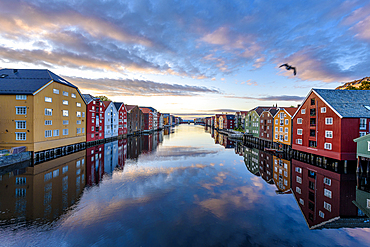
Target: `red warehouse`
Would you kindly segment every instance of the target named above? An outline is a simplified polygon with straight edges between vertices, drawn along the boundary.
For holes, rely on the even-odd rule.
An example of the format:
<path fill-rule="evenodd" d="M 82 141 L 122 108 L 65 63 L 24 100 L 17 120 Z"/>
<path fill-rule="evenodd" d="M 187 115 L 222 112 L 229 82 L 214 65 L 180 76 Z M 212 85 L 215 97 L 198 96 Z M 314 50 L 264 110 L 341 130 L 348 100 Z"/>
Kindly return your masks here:
<path fill-rule="evenodd" d="M 370 105 L 370 90 L 341 90 L 319 89 L 311 89 L 308 95 L 293 117 L 293 138 L 292 147 L 293 149 L 339 160 L 356 160 L 356 143 L 352 140 L 358 137 L 369 133 Z"/>
<path fill-rule="evenodd" d="M 120 102 L 114 102 L 114 106 L 115 106 L 118 112 L 118 136 L 127 135 L 128 131 L 127 130 L 127 109 L 124 103 Z"/>
<path fill-rule="evenodd" d="M 87 104 L 86 107 L 87 107 L 86 112 L 86 142 L 96 141 L 99 140 L 104 139 L 104 106 L 99 98 L 94 97 L 89 94 L 83 94 L 83 96 Z"/>

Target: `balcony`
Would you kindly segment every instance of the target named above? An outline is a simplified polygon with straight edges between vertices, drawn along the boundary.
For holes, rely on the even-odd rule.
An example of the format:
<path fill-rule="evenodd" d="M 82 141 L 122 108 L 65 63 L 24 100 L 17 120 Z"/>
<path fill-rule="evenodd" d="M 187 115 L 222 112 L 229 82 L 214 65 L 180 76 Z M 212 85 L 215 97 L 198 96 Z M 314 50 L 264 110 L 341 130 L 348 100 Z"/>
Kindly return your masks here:
<path fill-rule="evenodd" d="M 312 109 L 310 109 L 310 116 L 316 116 L 316 109 L 314 108 Z"/>
<path fill-rule="evenodd" d="M 313 128 L 313 131 L 311 128 L 310 133 L 310 137 L 315 137 L 316 135 L 315 136 L 316 132 Z"/>
<path fill-rule="evenodd" d="M 310 127 L 315 127 L 316 125 L 316 118 L 310 118 Z"/>

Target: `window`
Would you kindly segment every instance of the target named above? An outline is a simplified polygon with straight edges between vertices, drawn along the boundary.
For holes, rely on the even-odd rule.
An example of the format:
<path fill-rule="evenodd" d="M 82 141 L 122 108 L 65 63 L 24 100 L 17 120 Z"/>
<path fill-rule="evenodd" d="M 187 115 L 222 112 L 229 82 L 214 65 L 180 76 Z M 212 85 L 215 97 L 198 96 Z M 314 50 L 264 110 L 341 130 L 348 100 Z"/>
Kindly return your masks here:
<path fill-rule="evenodd" d="M 324 196 L 329 197 L 327 198 L 332 198 L 332 192 L 329 190 L 324 188 Z"/>
<path fill-rule="evenodd" d="M 77 128 L 77 134 L 80 134 L 81 132 L 81 128 Z"/>
<path fill-rule="evenodd" d="M 69 124 L 69 120 L 63 120 L 63 125 L 68 125 Z"/>
<path fill-rule="evenodd" d="M 72 93 L 71 92 L 71 97 L 74 98 L 76 98 L 76 94 Z"/>
<path fill-rule="evenodd" d="M 63 174 L 67 172 L 68 170 L 68 166 L 69 165 L 65 166 L 62 168 L 62 172 Z"/>
<path fill-rule="evenodd" d="M 91 131 L 94 131 L 94 126 L 92 126 L 91 129 Z"/>
<path fill-rule="evenodd" d="M 26 100 L 27 99 L 27 95 L 16 95 L 16 100 Z"/>
<path fill-rule="evenodd" d="M 297 176 L 296 177 L 296 182 L 302 184 L 302 181 L 301 177 Z"/>
<path fill-rule="evenodd" d="M 26 133 L 24 132 L 18 132 L 14 133 L 16 134 L 16 140 L 26 140 Z"/>
<path fill-rule="evenodd" d="M 302 139 L 297 139 L 297 144 L 302 144 Z"/>
<path fill-rule="evenodd" d="M 288 133 L 288 127 L 285 127 L 285 133 Z"/>
<path fill-rule="evenodd" d="M 301 129 L 297 129 L 297 135 L 302 135 L 302 131 L 304 130 Z"/>
<path fill-rule="evenodd" d="M 45 130 L 45 138 L 50 137 L 52 137 L 52 130 Z"/>
<path fill-rule="evenodd" d="M 81 103 L 78 103 L 77 101 L 76 105 L 77 107 L 81 107 Z"/>
<path fill-rule="evenodd" d="M 323 183 L 329 186 L 331 186 L 331 179 L 325 177 L 323 182 L 325 182 Z"/>
<path fill-rule="evenodd" d="M 82 128 L 82 133 L 85 133 L 85 128 Z"/>
<path fill-rule="evenodd" d="M 278 124 L 278 119 L 275 119 L 275 124 Z"/>
<path fill-rule="evenodd" d="M 289 125 L 289 119 L 285 119 L 285 125 Z"/>
<path fill-rule="evenodd" d="M 310 137 L 315 137 L 316 131 L 317 130 L 311 129 L 310 130 Z"/>
<path fill-rule="evenodd" d="M 45 115 L 47 116 L 51 116 L 52 114 L 52 109 L 48 108 L 45 108 Z"/>
<path fill-rule="evenodd" d="M 76 114 L 77 117 L 81 117 L 81 112 L 77 111 Z"/>
<path fill-rule="evenodd" d="M 309 181 L 309 189 L 314 190 L 315 188 L 315 183 L 313 181 Z"/>
<path fill-rule="evenodd" d="M 360 118 L 360 130 L 366 130 L 366 118 Z"/>
<path fill-rule="evenodd" d="M 366 132 L 359 132 L 359 135 L 360 137 L 366 135 Z"/>
<path fill-rule="evenodd" d="M 85 117 L 85 112 L 82 112 L 82 117 Z"/>
<path fill-rule="evenodd" d="M 59 90 L 57 89 L 53 89 L 53 93 L 55 94 L 59 94 Z"/>
<path fill-rule="evenodd" d="M 275 134 L 275 139 L 278 139 L 278 134 Z"/>
<path fill-rule="evenodd" d="M 16 125 L 16 129 L 26 129 L 26 121 L 15 121 Z"/>
<path fill-rule="evenodd" d="M 63 116 L 68 116 L 68 110 L 63 110 Z"/>
<path fill-rule="evenodd" d="M 310 109 L 310 116 L 316 116 L 316 109 L 314 108 L 312 109 Z"/>
<path fill-rule="evenodd" d="M 297 124 L 302 124 L 302 118 L 297 118 Z"/>
<path fill-rule="evenodd" d="M 51 103 L 52 102 L 52 98 L 50 97 L 45 97 L 45 102 L 50 102 Z"/>
<path fill-rule="evenodd" d="M 320 209 L 319 211 L 319 215 L 322 219 L 323 217 L 324 219 L 325 215 Z"/>
<path fill-rule="evenodd" d="M 297 187 L 296 188 L 296 192 L 299 194 L 301 194 L 301 188 Z"/>
<path fill-rule="evenodd" d="M 45 120 L 45 125 L 52 125 L 52 120 Z"/>
<path fill-rule="evenodd" d="M 330 212 L 331 212 L 331 204 L 328 203 L 324 201 L 324 208 Z"/>
<path fill-rule="evenodd" d="M 59 136 L 59 130 L 54 130 L 53 132 L 53 136 Z"/>
<path fill-rule="evenodd" d="M 63 105 L 68 105 L 69 104 L 68 100 L 63 100 L 62 104 L 63 102 Z"/>
<path fill-rule="evenodd" d="M 304 201 L 301 197 L 299 200 L 299 201 L 301 205 L 304 205 Z"/>
<path fill-rule="evenodd" d="M 326 107 L 321 107 L 321 113 L 326 113 Z"/>
<path fill-rule="evenodd" d="M 324 143 L 324 149 L 326 149 L 331 150 L 332 148 L 332 144 L 330 143 Z"/>
<path fill-rule="evenodd" d="M 288 135 L 285 135 L 284 138 L 285 141 L 288 141 Z"/>
<path fill-rule="evenodd" d="M 302 169 L 300 167 L 296 167 L 295 170 L 296 172 L 301 173 L 302 173 Z"/>
<path fill-rule="evenodd" d="M 315 98 L 314 98 L 312 99 L 311 100 L 311 105 L 315 105 Z"/>
<path fill-rule="evenodd" d="M 278 132 L 278 127 L 275 127 L 275 132 Z"/>
<path fill-rule="evenodd" d="M 328 125 L 332 125 L 333 123 L 333 118 L 325 118 L 325 124 Z"/>
<path fill-rule="evenodd" d="M 63 129 L 63 135 L 68 135 L 69 131 L 69 129 Z"/>
<path fill-rule="evenodd" d="M 283 127 L 280 127 L 280 132 L 283 132 Z"/>
<path fill-rule="evenodd" d="M 332 138 L 333 136 L 333 131 L 325 131 L 325 137 L 328 138 Z"/>
<path fill-rule="evenodd" d="M 63 92 L 63 96 L 68 96 L 70 94 L 68 92 L 64 91 Z"/>
<path fill-rule="evenodd" d="M 16 114 L 19 115 L 26 115 L 27 113 L 27 107 L 23 106 L 19 106 L 21 107 L 16 107 Z"/>
<path fill-rule="evenodd" d="M 81 120 L 77 120 L 77 124 L 80 125 L 81 124 Z"/>

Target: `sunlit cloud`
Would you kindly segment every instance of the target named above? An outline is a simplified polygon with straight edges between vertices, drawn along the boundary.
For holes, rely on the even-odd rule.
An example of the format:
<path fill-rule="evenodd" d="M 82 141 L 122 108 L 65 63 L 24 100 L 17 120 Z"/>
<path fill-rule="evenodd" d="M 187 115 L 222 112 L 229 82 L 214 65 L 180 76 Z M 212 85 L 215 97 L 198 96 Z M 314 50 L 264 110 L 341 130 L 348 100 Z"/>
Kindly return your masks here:
<path fill-rule="evenodd" d="M 250 100 L 267 101 L 291 101 L 300 102 L 305 98 L 301 96 L 282 95 L 280 96 L 269 96 L 259 97 L 241 96 L 225 96 L 223 97 L 230 98 L 234 98 Z"/>
<path fill-rule="evenodd" d="M 110 79 L 106 78 L 96 79 L 90 79 L 74 77 L 65 77 L 67 80 L 76 85 L 82 90 L 92 90 L 104 92 L 108 96 L 191 96 L 203 93 L 208 93 L 219 94 L 220 92 L 215 89 L 210 89 L 205 87 L 175 84 L 169 84 L 156 82 L 152 81 L 132 79 Z"/>

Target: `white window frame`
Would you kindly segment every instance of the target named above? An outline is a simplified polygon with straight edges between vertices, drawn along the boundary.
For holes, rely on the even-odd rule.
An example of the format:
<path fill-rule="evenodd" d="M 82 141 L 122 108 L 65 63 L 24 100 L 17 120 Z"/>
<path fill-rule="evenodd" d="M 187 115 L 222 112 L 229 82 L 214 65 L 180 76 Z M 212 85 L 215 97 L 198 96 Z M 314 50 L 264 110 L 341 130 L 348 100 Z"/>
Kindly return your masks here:
<path fill-rule="evenodd" d="M 57 130 L 53 130 L 53 136 L 59 136 L 59 129 L 55 129 Z"/>
<path fill-rule="evenodd" d="M 305 112 L 306 109 L 301 109 L 301 114 L 305 114 L 306 110 Z"/>
<path fill-rule="evenodd" d="M 77 120 L 76 123 L 77 125 L 81 125 L 81 120 Z"/>
<path fill-rule="evenodd" d="M 68 92 L 64 91 L 63 92 L 63 96 L 68 96 L 70 94 Z"/>
<path fill-rule="evenodd" d="M 303 129 L 297 129 L 297 135 L 302 135 L 303 131 Z"/>
<path fill-rule="evenodd" d="M 331 204 L 330 204 L 325 201 L 324 202 L 324 207 L 327 211 L 331 212 Z"/>
<path fill-rule="evenodd" d="M 325 134 L 325 138 L 333 138 L 333 131 L 327 131 L 326 129 Z"/>
<path fill-rule="evenodd" d="M 76 94 L 72 93 L 71 92 L 71 97 L 74 98 L 76 98 Z"/>
<path fill-rule="evenodd" d="M 63 129 L 63 135 L 68 135 L 69 133 L 69 129 Z"/>
<path fill-rule="evenodd" d="M 331 179 L 326 177 L 324 177 L 323 183 L 329 186 L 331 186 Z"/>
<path fill-rule="evenodd" d="M 46 101 L 44 102 L 52 103 L 52 98 L 50 97 L 45 96 L 44 100 Z"/>
<path fill-rule="evenodd" d="M 296 187 L 296 192 L 299 194 L 301 194 L 301 188 L 300 187 Z"/>
<path fill-rule="evenodd" d="M 79 107 L 81 107 L 81 103 L 77 102 L 76 101 L 76 106 Z"/>
<path fill-rule="evenodd" d="M 81 117 L 81 112 L 79 111 L 76 112 L 76 117 Z"/>
<path fill-rule="evenodd" d="M 16 95 L 16 100 L 27 100 L 27 95 Z"/>
<path fill-rule="evenodd" d="M 289 119 L 285 119 L 285 125 L 289 125 Z"/>
<path fill-rule="evenodd" d="M 45 120 L 45 125 L 52 125 L 52 120 Z"/>
<path fill-rule="evenodd" d="M 14 107 L 16 108 L 16 115 L 27 115 L 27 107 L 25 106 L 18 106 Z M 23 112 L 24 109 L 24 114 Z"/>
<path fill-rule="evenodd" d="M 69 113 L 68 110 L 63 110 L 62 112 L 62 116 L 67 117 L 68 117 Z"/>
<path fill-rule="evenodd" d="M 27 127 L 26 121 L 15 120 L 17 121 L 15 121 L 16 127 L 16 129 L 26 129 Z"/>
<path fill-rule="evenodd" d="M 69 104 L 68 100 L 63 100 L 62 103 L 64 105 L 68 105 Z"/>
<path fill-rule="evenodd" d="M 53 109 L 49 108 L 45 108 L 44 112 L 45 116 L 52 116 Z"/>
<path fill-rule="evenodd" d="M 329 118 L 325 118 L 325 125 L 333 125 L 333 118 L 331 117 L 327 117 Z"/>
<path fill-rule="evenodd" d="M 325 188 L 324 189 L 324 196 L 329 197 L 327 198 L 332 198 L 332 192 L 329 190 Z"/>
<path fill-rule="evenodd" d="M 321 113 L 326 113 L 326 107 L 321 107 Z"/>
<path fill-rule="evenodd" d="M 324 143 L 324 149 L 331 150 L 332 150 L 332 143 Z"/>
<path fill-rule="evenodd" d="M 18 141 L 25 141 L 27 137 L 27 136 L 26 132 L 15 132 L 17 142 Z"/>
<path fill-rule="evenodd" d="M 298 167 L 295 167 L 295 171 L 299 173 L 302 173 L 302 168 Z"/>
<path fill-rule="evenodd" d="M 302 178 L 298 176 L 296 176 L 296 181 L 297 183 L 302 184 Z"/>
<path fill-rule="evenodd" d="M 52 137 L 53 135 L 53 131 L 51 130 L 45 130 L 45 138 Z"/>
<path fill-rule="evenodd" d="M 297 124 L 302 124 L 302 118 L 297 118 Z"/>
<path fill-rule="evenodd" d="M 296 139 L 297 143 L 298 144 L 302 145 L 302 139 Z"/>
<path fill-rule="evenodd" d="M 69 120 L 63 120 L 62 124 L 65 125 L 69 125 Z"/>
<path fill-rule="evenodd" d="M 53 91 L 54 94 L 59 94 L 59 90 L 54 88 Z"/>

